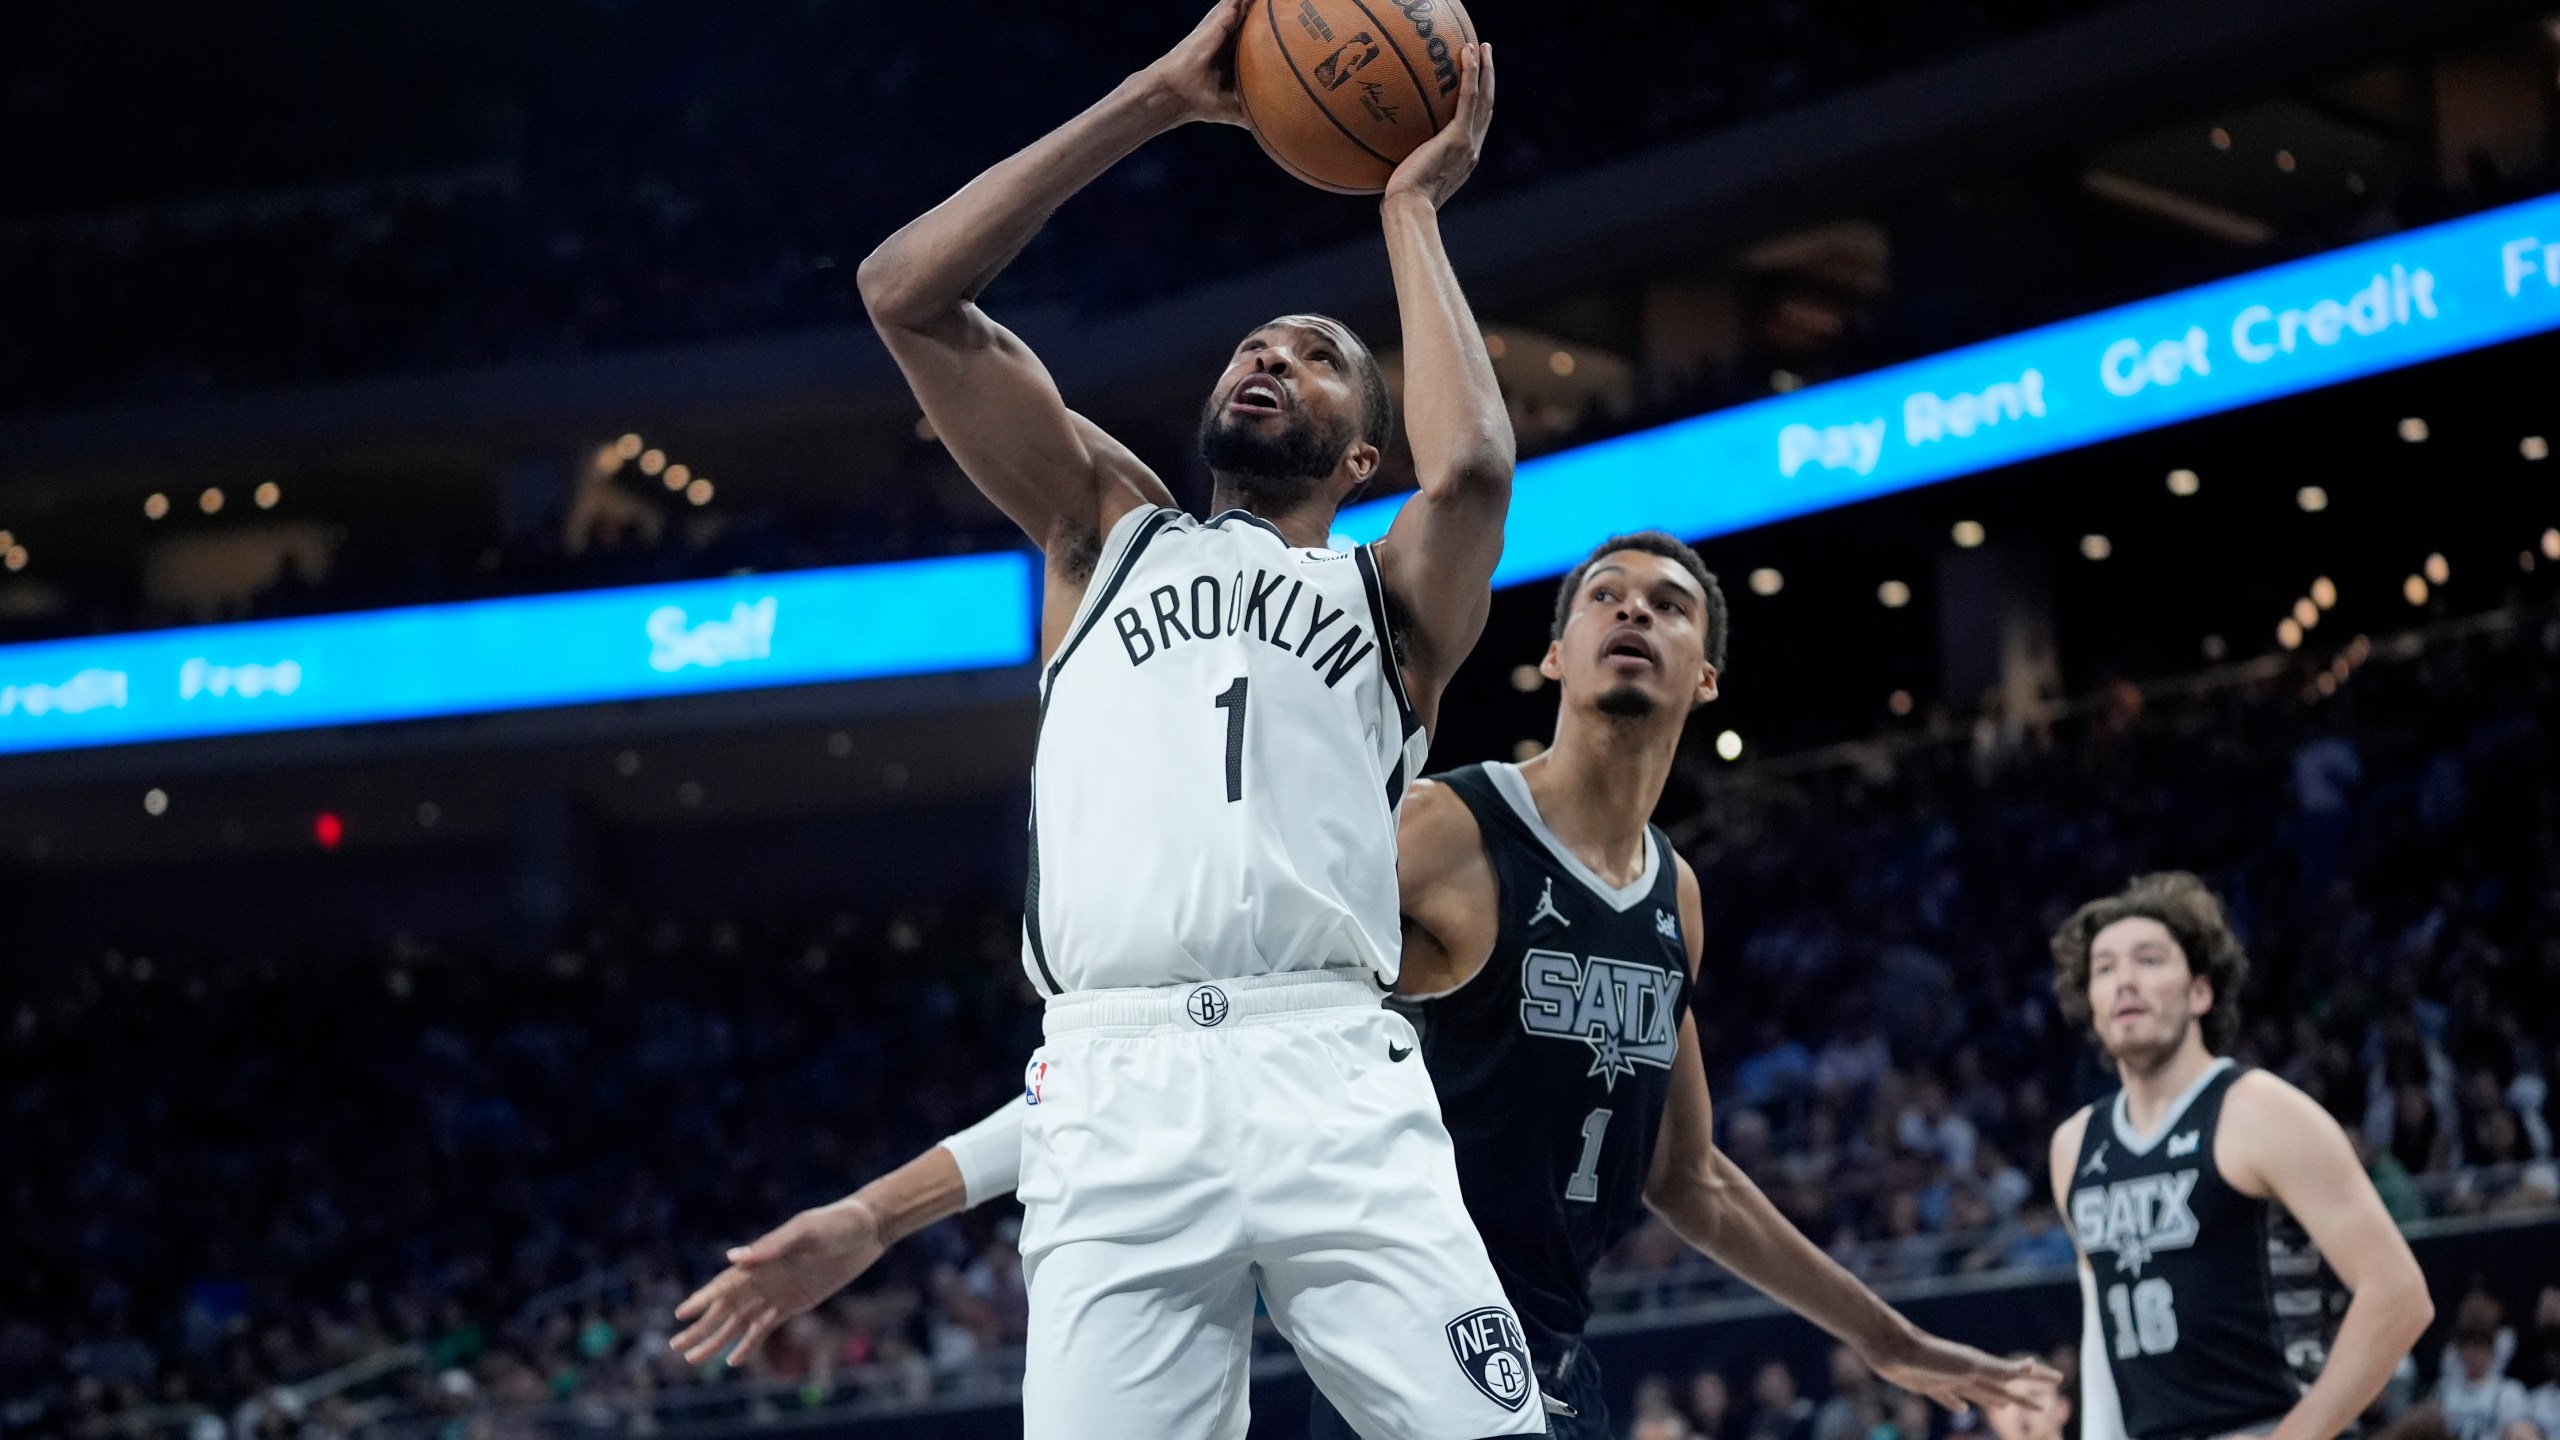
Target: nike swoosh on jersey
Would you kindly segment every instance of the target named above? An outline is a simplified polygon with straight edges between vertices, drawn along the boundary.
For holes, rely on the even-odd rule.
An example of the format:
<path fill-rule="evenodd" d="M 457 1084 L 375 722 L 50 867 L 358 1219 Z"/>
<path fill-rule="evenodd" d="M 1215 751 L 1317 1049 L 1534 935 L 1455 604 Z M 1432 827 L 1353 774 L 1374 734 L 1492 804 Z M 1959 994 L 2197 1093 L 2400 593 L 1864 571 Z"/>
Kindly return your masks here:
<path fill-rule="evenodd" d="M 1413 1047 L 1398 1047 L 1391 1042 L 1388 1048 L 1388 1056 L 1391 1062 L 1399 1063 L 1410 1058 L 1413 1053 Z"/>

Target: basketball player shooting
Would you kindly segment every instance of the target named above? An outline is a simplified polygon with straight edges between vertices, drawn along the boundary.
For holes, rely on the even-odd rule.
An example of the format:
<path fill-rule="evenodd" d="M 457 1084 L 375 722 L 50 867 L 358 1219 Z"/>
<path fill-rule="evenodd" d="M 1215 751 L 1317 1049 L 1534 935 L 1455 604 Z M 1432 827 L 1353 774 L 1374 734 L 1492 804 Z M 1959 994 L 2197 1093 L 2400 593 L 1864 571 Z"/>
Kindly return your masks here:
<path fill-rule="evenodd" d="M 1443 687 L 1483 628 L 1510 490 L 1514 443 L 1484 344 L 1442 247 L 1436 215 L 1474 169 L 1492 112 L 1495 74 L 1487 46 L 1463 44 L 1455 118 L 1394 168 L 1379 203 L 1403 330 L 1409 442 L 1420 487 L 1378 544 L 1327 549 L 1336 509 L 1373 474 L 1394 422 L 1378 361 L 1346 325 L 1317 315 L 1284 316 L 1243 338 L 1213 388 L 1198 429 L 1216 514 L 1196 521 L 1131 452 L 1065 406 L 1047 370 L 975 300 L 1056 207 L 1148 139 L 1184 123 L 1242 119 L 1221 69 L 1242 5 L 1222 0 L 1173 51 L 884 242 L 860 267 L 861 288 L 876 325 L 950 454 L 1045 553 L 1041 719 L 1034 764 L 1024 967 L 1048 1001 L 1021 1155 L 1030 1322 L 1023 1405 L 1032 1440 L 1241 1436 L 1246 1424 L 1248 1350 L 1258 1294 L 1327 1393 L 1370 1434 L 1444 1440 L 1542 1432 L 1545 1418 L 1515 1320 L 1463 1206 L 1448 1137 L 1422 1067 L 1395 1063 L 1418 1042 L 1410 1024 L 1378 1003 L 1399 969 L 1394 826 Z M 689 1354 L 755 1344 L 764 1326 L 705 1293 L 678 1312 L 717 1323 L 679 1338 Z"/>
<path fill-rule="evenodd" d="M 2087 1026 L 2117 1069 L 2122 1088 L 2068 1118 L 2051 1141 L 2051 1184 L 2083 1258 L 2082 1432 L 2086 1440 L 2189 1440 L 2238 1435 L 2330 1440 L 2358 1420 L 2434 1316 L 2424 1277 L 2337 1122 L 2315 1101 L 2277 1076 L 2218 1057 L 2239 1031 L 2237 1000 L 2249 963 L 2216 898 L 2194 875 L 2175 872 L 2139 877 L 2123 892 L 2082 906 L 2053 937 L 2057 996 L 2066 1019 Z M 2338 1316 L 2338 1281 L 2353 1298 Z"/>
<path fill-rule="evenodd" d="M 1396 1005 L 1419 1023 L 1422 1059 L 1454 1139 L 1462 1194 L 1525 1333 L 1553 1436 L 1598 1440 L 1611 1434 L 1600 1371 L 1580 1335 L 1590 1315 L 1589 1272 L 1649 1206 L 1706 1254 L 1856 1347 L 1885 1378 L 1948 1404 L 2030 1405 L 2059 1378 L 2033 1360 L 2003 1360 L 1918 1330 L 1806 1239 L 1714 1144 L 1712 1106 L 1688 1002 L 1703 948 L 1698 880 L 1648 818 L 1657 805 L 1690 712 L 1716 697 L 1729 619 L 1719 586 L 1694 551 L 1671 536 L 1652 531 L 1604 541 L 1561 585 L 1545 672 L 1562 690 L 1553 746 L 1528 764 L 1470 766 L 1419 784 L 1402 812 L 1398 869 L 1405 950 Z M 702 1292 L 710 1314 L 739 1309 L 764 1329 L 806 1309 L 871 1265 L 893 1240 L 1016 1187 L 1031 1107 L 1015 1102 L 843 1200 L 804 1213 L 736 1254 L 740 1264 Z M 1311 1409 L 1311 1440 L 1335 1440 L 1356 1428 L 1321 1394 Z"/>

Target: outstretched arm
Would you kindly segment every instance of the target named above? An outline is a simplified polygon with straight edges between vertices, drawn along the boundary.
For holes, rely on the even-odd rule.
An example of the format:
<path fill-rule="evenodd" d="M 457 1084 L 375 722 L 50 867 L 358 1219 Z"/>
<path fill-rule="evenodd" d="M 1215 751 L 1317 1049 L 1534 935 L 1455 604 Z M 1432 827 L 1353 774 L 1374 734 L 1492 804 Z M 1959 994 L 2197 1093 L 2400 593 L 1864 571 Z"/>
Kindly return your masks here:
<path fill-rule="evenodd" d="M 861 265 L 858 278 L 867 309 L 939 436 L 974 483 L 1048 553 L 1053 577 L 1078 591 L 1098 538 L 1126 511 L 1145 503 L 1171 504 L 1170 492 L 1140 461 L 1067 409 L 1048 371 L 1022 341 L 979 309 L 976 299 L 1062 203 L 1147 140 L 1191 120 L 1240 121 L 1240 111 L 1219 70 L 1242 0 L 1219 0 L 1180 45 L 1063 126 L 978 176 L 959 192 L 885 240 Z"/>
<path fill-rule="evenodd" d="M 2293 1215 L 2353 1295 L 2319 1377 L 2273 1432 L 2272 1440 L 2330 1440 L 2354 1421 L 2379 1393 L 2435 1314 L 2423 1274 L 2337 1123 L 2317 1102 L 2272 1074 L 2255 1070 L 2233 1083 L 2224 1105 L 2226 1122 L 2217 1137 L 2215 1160 L 2227 1179 L 2244 1193 L 2272 1197 Z"/>
<path fill-rule="evenodd" d="M 1798 1231 L 1745 1173 L 1714 1144 L 1711 1102 L 1693 1020 L 1684 1015 L 1670 1094 L 1646 1191 L 1647 1202 L 1677 1234 L 1729 1270 L 1855 1349 L 1884 1379 L 1955 1409 L 1998 1402 L 2034 1406 L 2060 1376 L 2032 1359 L 2009 1360 L 1942 1339 L 1916 1327 Z M 1679 866 L 1681 916 L 1693 978 L 1703 946 L 1702 916 L 1695 875 L 1683 860 Z"/>
<path fill-rule="evenodd" d="M 1479 638 L 1490 606 L 1489 582 L 1500 555 L 1516 448 L 1509 419 L 1480 331 L 1448 260 L 1437 213 L 1465 182 L 1480 154 L 1494 104 L 1495 74 L 1489 45 L 1461 46 L 1461 89 L 1455 118 L 1396 168 L 1382 202 L 1382 219 L 1398 300 L 1404 354 L 1405 426 L 1421 488 L 1398 513 L 1378 551 L 1385 582 L 1411 616 L 1406 666 L 1407 686 L 1426 725 L 1435 723 L 1438 694 Z"/>
<path fill-rule="evenodd" d="M 689 1323 L 668 1342 L 689 1363 L 698 1364 L 726 1350 L 732 1363 L 742 1363 L 773 1330 L 824 1301 L 873 1266 L 890 1246 L 932 1224 L 1013 1190 L 1018 1176 L 1023 1104 L 1017 1100 L 838 1201 L 802 1212 L 751 1243 L 728 1251 L 729 1266 L 676 1307 L 675 1316 Z"/>

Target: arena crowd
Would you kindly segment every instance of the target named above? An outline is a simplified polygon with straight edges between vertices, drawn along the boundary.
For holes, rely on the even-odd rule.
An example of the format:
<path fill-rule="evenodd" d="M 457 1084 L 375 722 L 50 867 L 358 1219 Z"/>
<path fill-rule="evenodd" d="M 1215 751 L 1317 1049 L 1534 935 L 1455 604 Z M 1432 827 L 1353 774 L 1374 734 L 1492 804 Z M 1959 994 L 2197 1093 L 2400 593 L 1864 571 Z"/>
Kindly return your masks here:
<path fill-rule="evenodd" d="M 0 1015 L 0 1123 L 15 1260 L 0 1282 L 0 1428 L 94 1435 L 181 1421 L 200 1436 L 400 1434 L 510 1413 L 610 1425 L 668 1408 L 910 1403 L 1004 1385 L 1024 1314 L 1010 1215 L 980 1212 L 911 1240 L 847 1295 L 798 1322 L 744 1375 L 683 1367 L 664 1348 L 672 1305 L 734 1241 L 888 1167 L 1011 1095 L 1038 1028 L 1009 905 L 706 923 L 615 910 L 537 965 L 404 944 L 385 954 L 290 957 L 100 954 L 11 967 Z M 2071 1250 L 2046 1197 L 2044 1137 L 2104 1079 L 2051 1000 L 2045 935 L 2074 902 L 2164 865 L 2199 869 L 2225 893 L 2255 962 L 2239 1056 L 2300 1084 L 2342 1119 L 2393 1212 L 2405 1220 L 2560 1205 L 2552 1142 L 2560 964 L 2560 791 L 2552 753 L 2560 615 L 2531 608 L 2343 654 L 2329 670 L 2237 671 L 2143 692 L 2120 686 L 2069 718 L 2001 717 L 1763 782 L 1744 771 L 1674 780 L 1672 829 L 1703 878 L 1709 947 L 1699 1009 L 1724 1145 L 1807 1231 L 1876 1283 L 2067 1264 Z M 1685 1422 L 1706 1436 L 1838 1440 L 1795 1376 L 1684 1381 Z M 1632 1236 L 1599 1283 L 1604 1311 L 1645 1310 L 1733 1289 L 1658 1227 Z M 2490 1322 L 2445 1385 L 2498 1414 L 2506 1378 L 2557 1381 L 2540 1351 Z M 367 1361 L 381 1373 L 323 1396 L 310 1380 Z M 1732 1387 L 1722 1419 L 1700 1397 Z"/>

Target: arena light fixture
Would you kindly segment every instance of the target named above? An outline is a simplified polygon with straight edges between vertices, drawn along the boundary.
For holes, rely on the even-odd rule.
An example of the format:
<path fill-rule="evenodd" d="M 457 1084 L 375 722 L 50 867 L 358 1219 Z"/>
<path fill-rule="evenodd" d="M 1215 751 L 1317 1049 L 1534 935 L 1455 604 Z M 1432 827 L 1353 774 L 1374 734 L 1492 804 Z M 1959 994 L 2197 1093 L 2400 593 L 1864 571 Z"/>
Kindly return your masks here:
<path fill-rule="evenodd" d="M 2316 485 L 2306 485 L 2298 488 L 2295 499 L 2298 507 L 2306 513 L 2321 513 L 2329 507 L 2329 497 L 2324 487 Z"/>
<path fill-rule="evenodd" d="M 1912 598 L 1912 591 L 1908 584 L 1898 579 L 1889 579 L 1878 585 L 1877 596 L 1880 604 L 1889 609 L 1899 609 L 1908 605 Z"/>
<path fill-rule="evenodd" d="M 147 815 L 156 818 L 166 813 L 170 803 L 168 793 L 160 787 L 152 787 L 146 791 L 142 801 L 143 809 Z"/>
<path fill-rule="evenodd" d="M 2412 444 L 2423 443 L 2429 439 L 2431 432 L 2428 422 L 2422 417 L 2411 416 L 2402 419 L 2398 425 L 2398 435 L 2404 442 Z"/>
<path fill-rule="evenodd" d="M 1522 664 L 1513 667 L 1510 676 L 1512 687 L 1520 693 L 1534 693 L 1544 685 L 1544 676 L 1535 664 Z"/>
<path fill-rule="evenodd" d="M 281 501 L 281 489 L 277 483 L 269 481 L 258 484 L 253 494 L 253 501 L 260 510 L 271 510 Z"/>
<path fill-rule="evenodd" d="M 1887 707 L 1891 713 L 1898 717 L 1909 715 L 1915 707 L 1914 697 L 1908 690 L 1897 689 L 1888 696 Z"/>
<path fill-rule="evenodd" d="M 2560 528 L 2547 528 L 2540 537 L 2540 549 L 2545 559 L 2560 560 Z"/>
<path fill-rule="evenodd" d="M 638 459 L 638 465 L 643 474 L 654 477 L 662 473 L 668 462 L 663 449 L 651 448 L 643 452 Z"/>
<path fill-rule="evenodd" d="M 2183 498 L 2195 496 L 2200 490 L 2200 478 L 2195 470 L 2179 467 L 2169 472 L 2166 478 L 2166 485 L 2172 495 Z"/>
<path fill-rule="evenodd" d="M 2085 559 L 2094 562 L 2108 560 L 2113 552 L 2111 539 L 2103 534 L 2091 533 L 2083 536 L 2079 543 L 2079 550 Z"/>
<path fill-rule="evenodd" d="M 1576 372 L 1577 366 L 1576 358 L 1570 351 L 1559 349 L 1550 352 L 1548 359 L 1548 369 L 1559 378 L 1570 377 Z"/>
<path fill-rule="evenodd" d="M 1715 742 L 1715 749 L 1718 756 L 1729 763 L 1738 761 L 1743 754 L 1744 744 L 1741 736 L 1734 730 L 1728 729 L 1719 733 Z"/>
<path fill-rule="evenodd" d="M 708 505 L 714 497 L 715 491 L 713 484 L 707 479 L 696 478 L 685 489 L 685 497 L 692 505 L 699 507 Z"/>
<path fill-rule="evenodd" d="M 2291 617 L 2306 631 L 2316 627 L 2321 618 L 2321 610 L 2310 598 L 2304 597 L 2296 599 L 2291 610 Z"/>
<path fill-rule="evenodd" d="M 617 458 L 626 462 L 638 457 L 644 449 L 644 442 L 638 433 L 626 433 L 617 440 L 614 447 L 614 453 Z"/>
<path fill-rule="evenodd" d="M 162 519 L 169 513 L 170 505 L 168 498 L 164 493 L 154 492 L 147 496 L 143 504 L 143 512 L 147 519 L 155 521 Z"/>
<path fill-rule="evenodd" d="M 219 513 L 225 503 L 225 495 L 220 487 L 208 487 L 200 493 L 198 500 L 199 510 L 208 516 Z"/>
<path fill-rule="evenodd" d="M 1967 519 L 1955 522 L 1951 529 L 1951 538 L 1958 547 L 1967 549 L 1976 548 L 1985 543 L 1987 536 L 1986 528 L 1978 521 Z"/>
<path fill-rule="evenodd" d="M 0 551 L 0 565 L 5 565 L 7 570 L 14 573 L 23 570 L 30 562 L 30 553 L 24 545 L 12 544 L 4 551 Z"/>
<path fill-rule="evenodd" d="M 2303 627 L 2290 615 L 2280 621 L 2276 629 L 2277 641 L 2287 651 L 2299 649 L 2304 639 Z"/>
<path fill-rule="evenodd" d="M 2449 562 L 2441 552 L 2428 554 L 2423 564 L 2422 572 L 2427 580 L 2433 585 L 2441 587 L 2449 582 L 2450 574 Z"/>
<path fill-rule="evenodd" d="M 2519 442 L 2519 451 L 2523 459 L 2537 462 L 2547 459 L 2550 452 L 2546 437 L 2539 435 L 2527 435 Z"/>
<path fill-rule="evenodd" d="M 2425 578 L 2417 573 L 2405 577 L 2402 587 L 2403 598 L 2408 604 L 2414 607 L 2426 605 L 2429 598 L 2430 588 Z"/>
<path fill-rule="evenodd" d="M 1751 571 L 1748 578 L 1749 587 L 1756 596 L 1769 597 L 1777 595 L 1784 587 L 1784 578 L 1780 571 L 1771 567 L 1760 567 Z"/>
<path fill-rule="evenodd" d="M 689 467 L 681 463 L 675 463 L 667 466 L 661 478 L 663 485 L 670 491 L 683 491 L 693 478 Z"/>

